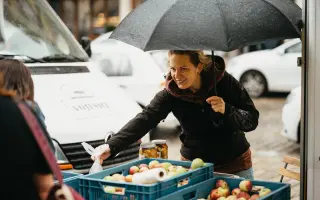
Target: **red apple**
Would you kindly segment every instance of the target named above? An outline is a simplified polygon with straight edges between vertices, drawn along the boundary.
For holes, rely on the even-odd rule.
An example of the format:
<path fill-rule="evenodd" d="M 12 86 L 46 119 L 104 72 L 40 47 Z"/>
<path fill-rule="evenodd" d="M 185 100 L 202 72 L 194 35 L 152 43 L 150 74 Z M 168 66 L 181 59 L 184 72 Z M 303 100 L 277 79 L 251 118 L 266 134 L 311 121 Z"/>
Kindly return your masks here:
<path fill-rule="evenodd" d="M 134 174 L 138 172 L 139 172 L 139 168 L 136 166 L 131 166 L 129 170 L 129 174 L 133 175 Z"/>
<path fill-rule="evenodd" d="M 219 193 L 221 193 L 221 196 L 226 197 L 230 195 L 230 191 L 229 188 L 225 188 L 219 187 L 218 190 Z"/>
<path fill-rule="evenodd" d="M 128 182 L 132 182 L 132 176 L 134 175 L 128 175 L 125 177 L 125 181 Z"/>
<path fill-rule="evenodd" d="M 226 181 L 224 180 L 220 180 L 222 179 L 218 180 L 217 179 L 215 187 L 217 188 L 221 187 L 222 188 L 228 188 L 228 185 Z"/>
<path fill-rule="evenodd" d="M 226 200 L 237 200 L 237 197 L 233 195 L 231 195 L 227 197 Z"/>
<path fill-rule="evenodd" d="M 139 168 L 146 167 L 148 168 L 148 165 L 146 164 L 141 164 L 140 163 Z"/>
<path fill-rule="evenodd" d="M 221 197 L 222 197 L 222 195 L 219 191 L 218 189 L 213 189 L 210 193 L 210 199 L 212 200 L 216 200 Z"/>
<path fill-rule="evenodd" d="M 249 200 L 250 199 L 250 195 L 246 192 L 242 191 L 237 195 L 238 200 L 240 198 L 244 198 L 245 200 Z"/>
<path fill-rule="evenodd" d="M 139 172 L 143 172 L 149 170 L 149 168 L 145 167 L 141 167 L 139 171 Z"/>
<path fill-rule="evenodd" d="M 244 180 L 240 182 L 239 187 L 241 190 L 242 191 L 247 192 L 252 190 L 253 185 L 251 181 L 249 180 Z"/>
<path fill-rule="evenodd" d="M 231 194 L 236 196 L 242 191 L 238 188 L 234 188 L 231 193 Z"/>
<path fill-rule="evenodd" d="M 261 197 L 257 194 L 254 194 L 254 196 L 253 194 L 249 200 L 257 200 Z"/>
<path fill-rule="evenodd" d="M 262 188 L 259 192 L 259 196 L 262 197 L 263 197 L 269 194 L 270 192 L 271 194 L 271 190 L 268 188 Z"/>

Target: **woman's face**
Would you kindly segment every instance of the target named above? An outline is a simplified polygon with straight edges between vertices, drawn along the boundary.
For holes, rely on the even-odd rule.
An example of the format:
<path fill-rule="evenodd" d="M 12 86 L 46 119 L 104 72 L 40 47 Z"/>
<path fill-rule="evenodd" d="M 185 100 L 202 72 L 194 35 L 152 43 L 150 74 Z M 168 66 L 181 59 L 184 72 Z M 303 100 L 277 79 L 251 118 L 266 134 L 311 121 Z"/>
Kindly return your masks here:
<path fill-rule="evenodd" d="M 187 55 L 186 55 L 173 54 L 169 55 L 169 65 L 172 78 L 180 89 L 195 88 L 196 88 L 196 85 L 199 85 L 200 73 L 202 69 L 200 64 L 197 66 L 193 65 L 190 61 L 190 57 Z"/>

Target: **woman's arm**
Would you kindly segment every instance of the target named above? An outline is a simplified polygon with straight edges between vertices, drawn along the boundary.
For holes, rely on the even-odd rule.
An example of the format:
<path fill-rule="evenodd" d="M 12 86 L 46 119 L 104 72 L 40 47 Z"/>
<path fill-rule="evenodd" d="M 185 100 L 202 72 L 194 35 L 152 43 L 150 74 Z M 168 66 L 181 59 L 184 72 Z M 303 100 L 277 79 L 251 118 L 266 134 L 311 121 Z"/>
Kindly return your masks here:
<path fill-rule="evenodd" d="M 234 99 L 234 105 L 228 104 L 226 101 L 225 106 L 225 111 L 224 115 L 234 130 L 240 130 L 246 132 L 252 131 L 255 130 L 258 125 L 259 113 L 250 97 L 247 92 L 234 77 L 226 73 L 225 75 L 226 75 L 229 80 L 228 81 L 231 96 L 232 94 L 232 99 Z"/>
<path fill-rule="evenodd" d="M 137 141 L 143 137 L 149 131 L 157 126 L 160 121 L 166 118 L 171 111 L 172 102 L 171 100 L 173 97 L 164 89 L 156 94 L 156 95 L 150 103 L 142 112 L 138 114 L 131 120 L 115 135 L 107 141 L 109 145 L 112 155 L 115 155 L 122 150 L 126 148 L 131 144 Z"/>

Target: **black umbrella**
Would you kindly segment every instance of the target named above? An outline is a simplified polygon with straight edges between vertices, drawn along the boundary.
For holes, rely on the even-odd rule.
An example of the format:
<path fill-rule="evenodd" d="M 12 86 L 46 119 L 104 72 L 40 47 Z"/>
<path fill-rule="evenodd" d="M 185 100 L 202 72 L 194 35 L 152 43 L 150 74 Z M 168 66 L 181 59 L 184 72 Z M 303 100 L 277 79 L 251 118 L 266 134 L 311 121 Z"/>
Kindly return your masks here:
<path fill-rule="evenodd" d="M 296 5 L 292 0 L 148 0 L 131 12 L 119 25 L 114 31 L 110 38 L 116 39 L 137 47 L 145 51 L 156 50 L 182 49 L 187 50 L 193 50 L 197 49 L 229 51 L 246 46 L 262 42 L 268 39 L 275 39 L 279 40 L 300 37 L 300 32 L 297 24 L 301 21 L 302 13 L 301 8 Z"/>

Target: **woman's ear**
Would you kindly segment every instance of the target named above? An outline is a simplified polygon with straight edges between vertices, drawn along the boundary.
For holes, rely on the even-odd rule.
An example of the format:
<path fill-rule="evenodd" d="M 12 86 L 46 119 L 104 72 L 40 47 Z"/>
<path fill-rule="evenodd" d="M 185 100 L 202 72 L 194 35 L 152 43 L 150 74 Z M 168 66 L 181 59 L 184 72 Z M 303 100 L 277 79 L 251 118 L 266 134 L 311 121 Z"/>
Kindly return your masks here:
<path fill-rule="evenodd" d="M 199 74 L 202 72 L 203 68 L 203 63 L 199 63 L 197 66 L 196 72 Z"/>

